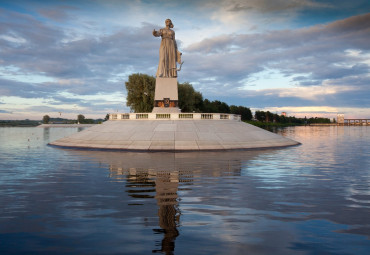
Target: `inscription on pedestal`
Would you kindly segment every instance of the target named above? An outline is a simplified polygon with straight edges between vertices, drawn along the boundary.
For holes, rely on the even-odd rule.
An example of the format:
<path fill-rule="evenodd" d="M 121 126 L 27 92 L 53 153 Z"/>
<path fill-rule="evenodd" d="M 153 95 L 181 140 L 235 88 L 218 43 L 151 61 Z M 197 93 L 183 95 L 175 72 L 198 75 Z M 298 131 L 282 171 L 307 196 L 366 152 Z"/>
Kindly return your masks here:
<path fill-rule="evenodd" d="M 170 107 L 170 98 L 164 98 L 163 102 L 164 100 L 164 107 Z"/>

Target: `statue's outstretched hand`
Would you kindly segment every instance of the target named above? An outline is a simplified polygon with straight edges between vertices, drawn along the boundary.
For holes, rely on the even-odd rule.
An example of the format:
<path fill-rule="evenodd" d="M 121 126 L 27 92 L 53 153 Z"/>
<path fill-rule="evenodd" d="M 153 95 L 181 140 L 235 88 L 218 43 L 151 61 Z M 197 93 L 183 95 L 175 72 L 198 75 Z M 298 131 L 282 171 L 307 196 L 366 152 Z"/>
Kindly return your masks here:
<path fill-rule="evenodd" d="M 156 36 L 157 31 L 154 29 L 153 30 L 152 34 L 155 36 Z"/>

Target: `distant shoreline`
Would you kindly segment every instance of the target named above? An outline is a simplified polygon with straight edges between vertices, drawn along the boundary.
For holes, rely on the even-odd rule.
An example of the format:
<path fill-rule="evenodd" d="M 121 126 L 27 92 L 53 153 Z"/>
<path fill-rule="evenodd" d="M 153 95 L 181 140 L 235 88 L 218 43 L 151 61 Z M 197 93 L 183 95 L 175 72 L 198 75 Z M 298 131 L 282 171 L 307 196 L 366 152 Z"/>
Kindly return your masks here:
<path fill-rule="evenodd" d="M 36 126 L 42 128 L 59 127 L 67 127 L 65 128 L 70 127 L 90 127 L 96 125 L 100 125 L 98 124 L 42 124 L 38 126 Z"/>

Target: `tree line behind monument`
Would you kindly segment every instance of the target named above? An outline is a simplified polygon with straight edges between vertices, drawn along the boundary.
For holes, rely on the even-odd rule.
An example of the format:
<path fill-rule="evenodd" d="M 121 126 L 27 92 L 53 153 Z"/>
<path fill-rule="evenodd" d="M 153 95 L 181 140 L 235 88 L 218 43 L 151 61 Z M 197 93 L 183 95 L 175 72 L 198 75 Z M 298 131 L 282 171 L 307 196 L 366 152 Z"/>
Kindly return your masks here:
<path fill-rule="evenodd" d="M 194 89 L 190 83 L 186 82 L 184 83 L 178 83 L 178 102 L 181 112 L 214 113 L 224 113 L 237 114 L 241 115 L 242 121 L 246 121 L 252 123 L 253 117 L 251 110 L 248 107 L 232 105 L 230 107 L 227 103 L 216 100 L 212 101 L 203 98 L 202 94 Z M 154 105 L 155 81 L 155 77 L 144 74 L 137 73 L 129 76 L 128 80 L 125 84 L 127 92 L 127 100 L 126 105 L 131 108 L 131 110 L 138 113 L 141 112 L 152 112 Z M 268 111 L 256 111 L 254 116 L 256 121 L 266 123 L 277 123 L 293 125 L 298 125 L 316 123 L 330 123 L 330 119 L 326 118 L 297 118 L 293 116 L 288 117 L 272 113 Z"/>
<path fill-rule="evenodd" d="M 81 114 L 79 114 L 76 119 L 56 118 L 52 118 L 48 115 L 44 115 L 42 121 L 42 123 L 47 124 L 89 124 L 100 124 L 104 121 L 108 120 L 109 119 L 109 115 L 108 113 L 104 119 L 93 119 L 85 118 L 85 116 Z"/>

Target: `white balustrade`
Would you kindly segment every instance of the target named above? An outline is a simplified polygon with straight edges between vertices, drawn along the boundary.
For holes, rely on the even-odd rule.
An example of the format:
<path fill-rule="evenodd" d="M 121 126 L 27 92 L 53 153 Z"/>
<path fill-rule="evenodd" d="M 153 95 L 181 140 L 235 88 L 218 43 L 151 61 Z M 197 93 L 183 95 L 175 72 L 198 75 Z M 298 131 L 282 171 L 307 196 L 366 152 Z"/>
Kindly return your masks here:
<path fill-rule="evenodd" d="M 115 113 L 113 114 L 109 114 L 109 120 L 116 121 L 142 120 L 224 120 L 237 121 L 241 121 L 241 115 L 234 114 L 218 113 Z"/>

